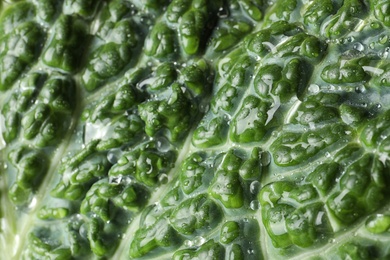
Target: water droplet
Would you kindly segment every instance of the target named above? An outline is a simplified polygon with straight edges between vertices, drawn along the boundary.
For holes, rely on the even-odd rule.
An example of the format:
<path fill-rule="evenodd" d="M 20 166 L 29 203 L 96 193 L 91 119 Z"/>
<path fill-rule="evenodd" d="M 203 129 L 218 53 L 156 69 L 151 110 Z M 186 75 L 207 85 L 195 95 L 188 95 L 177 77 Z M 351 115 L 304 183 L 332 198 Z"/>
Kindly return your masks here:
<path fill-rule="evenodd" d="M 120 158 L 121 154 L 121 153 L 120 149 L 114 149 L 110 150 L 107 154 L 107 157 L 108 161 L 112 164 L 116 164 L 118 162 L 118 158 Z"/>
<path fill-rule="evenodd" d="M 359 93 L 364 93 L 366 89 L 365 88 L 362 84 L 361 86 L 357 86 L 355 89 L 355 92 L 361 94 Z"/>
<path fill-rule="evenodd" d="M 109 183 L 112 184 L 130 184 L 132 181 L 130 177 L 125 177 L 120 175 L 118 176 L 110 176 L 109 179 Z"/>
<path fill-rule="evenodd" d="M 261 165 L 264 166 L 268 166 L 270 164 L 271 160 L 271 156 L 269 152 L 264 151 L 264 152 L 261 153 Z"/>
<path fill-rule="evenodd" d="M 355 42 L 357 43 L 354 43 L 353 48 L 354 49 L 360 52 L 364 51 L 365 48 L 363 44 L 359 42 Z"/>
<path fill-rule="evenodd" d="M 184 243 L 185 246 L 188 247 L 192 247 L 193 246 L 193 242 L 190 240 L 185 240 Z"/>
<path fill-rule="evenodd" d="M 386 35 L 382 35 L 379 39 L 379 43 L 383 45 L 387 43 L 388 39 L 388 36 Z"/>
<path fill-rule="evenodd" d="M 82 224 L 79 230 L 79 233 L 81 237 L 87 239 L 88 235 L 88 230 L 86 226 L 86 224 Z"/>
<path fill-rule="evenodd" d="M 247 253 L 250 255 L 252 255 L 256 252 L 252 249 L 250 247 L 247 251 Z"/>
<path fill-rule="evenodd" d="M 260 185 L 259 181 L 253 181 L 252 183 L 251 181 L 250 188 L 250 192 L 253 194 L 257 194 L 259 190 L 260 186 Z"/>
<path fill-rule="evenodd" d="M 372 22 L 370 25 L 372 29 L 379 29 L 380 27 L 380 23 L 378 22 Z"/>
<path fill-rule="evenodd" d="M 205 113 L 207 113 L 208 112 L 210 108 L 209 104 L 201 104 L 199 107 L 200 112 Z"/>
<path fill-rule="evenodd" d="M 250 209 L 254 210 L 258 210 L 260 208 L 260 204 L 258 200 L 255 200 L 251 201 L 249 206 L 250 208 Z"/>
<path fill-rule="evenodd" d="M 193 245 L 200 246 L 206 242 L 206 239 L 205 238 L 201 236 L 197 236 L 197 238 L 196 236 L 193 243 L 195 244 Z"/>
<path fill-rule="evenodd" d="M 158 178 L 159 182 L 162 184 L 166 184 L 168 182 L 168 178 L 167 174 L 161 174 Z"/>
<path fill-rule="evenodd" d="M 229 12 L 227 8 L 222 7 L 220 8 L 219 9 L 217 13 L 217 16 L 221 18 L 227 18 L 229 16 Z"/>
<path fill-rule="evenodd" d="M 165 152 L 169 151 L 170 147 L 170 145 L 169 141 L 165 138 L 161 137 L 161 138 L 156 139 L 157 149 L 161 152 Z"/>
<path fill-rule="evenodd" d="M 308 89 L 309 89 L 310 92 L 314 93 L 318 93 L 320 89 L 320 87 L 319 86 L 315 84 L 311 84 Z"/>

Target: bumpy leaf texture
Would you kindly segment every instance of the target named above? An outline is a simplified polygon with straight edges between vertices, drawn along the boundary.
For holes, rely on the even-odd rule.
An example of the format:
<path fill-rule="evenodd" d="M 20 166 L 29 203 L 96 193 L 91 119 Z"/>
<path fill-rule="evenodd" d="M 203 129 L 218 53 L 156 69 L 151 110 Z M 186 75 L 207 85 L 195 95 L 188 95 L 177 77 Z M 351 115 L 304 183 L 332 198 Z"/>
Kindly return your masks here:
<path fill-rule="evenodd" d="M 278 259 L 390 259 L 390 59 L 390 4 L 384 0 L 212 0 L 37 0 L 21 1 L 3 0 L 0 4 L 0 257 L 5 259 Z"/>

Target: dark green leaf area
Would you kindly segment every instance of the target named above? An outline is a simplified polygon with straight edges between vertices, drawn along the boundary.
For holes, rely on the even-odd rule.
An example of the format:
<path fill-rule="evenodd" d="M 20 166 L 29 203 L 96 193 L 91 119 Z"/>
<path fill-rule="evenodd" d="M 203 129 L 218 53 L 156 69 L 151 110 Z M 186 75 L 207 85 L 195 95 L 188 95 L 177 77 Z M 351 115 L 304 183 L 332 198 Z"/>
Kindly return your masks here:
<path fill-rule="evenodd" d="M 92 217 L 86 221 L 87 227 L 86 225 L 87 231 L 87 236 L 90 246 L 91 251 L 98 257 L 108 257 L 112 255 L 117 247 L 119 238 L 118 235 L 121 236 L 121 229 L 117 227 L 117 223 L 113 222 L 108 223 L 104 221 L 98 217 Z"/>
<path fill-rule="evenodd" d="M 291 17 L 297 6 L 297 1 L 295 0 L 283 0 L 274 3 L 267 12 L 264 19 L 266 24 L 269 25 L 278 21 L 284 21 L 289 22 Z"/>
<path fill-rule="evenodd" d="M 367 59 L 357 58 L 355 59 L 347 60 L 343 60 L 333 64 L 327 66 L 323 69 L 321 73 L 321 77 L 325 82 L 335 84 L 349 83 L 353 83 L 365 81 L 371 77 L 366 72 L 364 68 Z"/>
<path fill-rule="evenodd" d="M 360 0 L 347 0 L 349 1 L 344 1 L 342 6 L 338 10 L 336 14 L 332 16 L 330 20 L 325 27 L 324 33 L 326 37 L 334 39 L 339 38 L 354 30 L 360 20 L 365 18 L 368 13 L 367 7 L 365 2 Z"/>
<path fill-rule="evenodd" d="M 40 54 L 42 46 L 42 41 L 44 40 L 45 36 L 41 28 L 35 22 L 26 22 L 17 27 L 10 33 L 0 38 L 0 90 L 5 90 L 10 89 L 15 81 L 19 78 L 26 68 L 34 63 Z"/>
<path fill-rule="evenodd" d="M 211 70 L 210 66 L 207 61 L 203 59 L 199 59 L 199 60 L 193 63 L 188 65 L 181 70 L 180 73 L 179 81 L 183 82 L 187 89 L 191 91 L 192 95 L 196 98 L 203 98 L 210 94 L 212 87 L 213 80 L 214 76 Z"/>
<path fill-rule="evenodd" d="M 74 154 L 68 156 L 63 159 L 59 169 L 59 173 L 62 174 L 62 178 L 53 190 L 51 191 L 51 195 L 55 197 L 62 198 L 72 201 L 78 201 L 84 198 L 89 189 L 93 183 L 107 175 L 108 171 L 111 166 L 105 153 L 99 152 L 95 149 L 99 141 L 92 141 L 84 149 L 80 150 Z"/>
<path fill-rule="evenodd" d="M 376 18 L 384 24 L 385 26 L 390 27 L 390 17 L 389 19 L 390 11 L 390 7 L 386 1 L 382 0 L 376 0 L 371 3 L 371 7 Z"/>
<path fill-rule="evenodd" d="M 109 170 L 109 176 L 115 177 L 118 176 L 131 176 L 140 182 L 147 186 L 153 187 L 164 182 L 169 171 L 173 168 L 177 155 L 173 150 L 161 151 L 159 149 L 154 143 L 148 143 L 128 152 L 124 152 L 119 158 L 116 164 Z"/>
<path fill-rule="evenodd" d="M 31 20 L 35 17 L 35 10 L 34 6 L 30 3 L 23 1 L 18 3 L 14 4 L 3 11 L 0 18 L 0 35 L 2 36 L 10 33 L 17 27 L 23 23 L 24 23 Z"/>
<path fill-rule="evenodd" d="M 253 69 L 255 61 L 251 56 L 245 53 L 243 49 L 239 48 L 231 52 L 225 57 L 219 61 L 219 68 L 218 72 L 219 72 L 220 81 L 223 82 L 227 81 L 230 85 L 236 88 L 244 87 L 246 88 L 253 76 Z"/>
<path fill-rule="evenodd" d="M 72 259 L 72 253 L 70 248 L 61 245 L 62 241 L 55 237 L 49 229 L 41 228 L 34 232 L 29 234 L 27 239 L 28 241 L 28 245 L 25 253 L 25 257 L 32 260 L 47 259 L 51 259 L 68 260 Z"/>
<path fill-rule="evenodd" d="M 243 206 L 245 202 L 244 200 L 245 198 L 244 189 L 242 185 L 239 173 L 239 170 L 243 162 L 243 159 L 236 155 L 234 151 L 230 150 L 229 152 L 225 154 L 223 158 L 221 163 L 216 170 L 214 177 L 208 189 L 211 196 L 218 200 L 227 208 L 239 208 Z"/>
<path fill-rule="evenodd" d="M 385 152 L 389 151 L 388 144 L 388 138 L 389 134 L 388 130 L 390 125 L 390 110 L 387 110 L 376 118 L 367 121 L 363 127 L 360 136 L 362 143 L 366 146 L 371 148 L 378 147 L 381 152 Z"/>
<path fill-rule="evenodd" d="M 149 91 L 147 92 L 153 93 L 158 91 L 162 91 L 166 89 L 172 84 L 176 81 L 178 72 L 173 63 L 169 62 L 162 62 L 164 63 L 160 64 L 152 74 L 152 77 L 151 77 L 140 83 L 140 87 L 144 87 Z"/>
<path fill-rule="evenodd" d="M 211 45 L 214 51 L 219 52 L 225 51 L 234 46 L 246 35 L 252 30 L 252 26 L 250 23 L 243 21 L 231 19 L 227 20 L 227 19 L 221 22 L 216 28 L 211 38 Z"/>
<path fill-rule="evenodd" d="M 322 164 L 315 168 L 313 172 L 309 174 L 306 180 L 312 183 L 314 187 L 316 187 L 319 192 L 323 195 L 327 194 L 335 185 L 336 183 L 336 178 L 339 177 L 339 176 L 342 171 L 342 167 L 337 163 L 332 162 L 330 163 L 326 163 Z"/>
<path fill-rule="evenodd" d="M 62 76 L 53 75 L 45 82 L 34 105 L 27 111 L 21 120 L 21 124 L 23 131 L 24 138 L 28 140 L 33 140 L 35 145 L 41 147 L 58 144 L 58 138 L 63 136 L 69 128 L 72 114 L 75 107 L 75 96 L 76 94 L 74 82 L 70 79 Z"/>
<path fill-rule="evenodd" d="M 241 9 L 245 15 L 250 17 L 253 20 L 258 22 L 262 20 L 263 18 L 263 11 L 266 7 L 266 4 L 261 0 L 244 0 L 238 2 L 240 6 Z"/>
<path fill-rule="evenodd" d="M 104 21 L 104 23 L 101 27 L 101 28 L 106 26 L 105 24 L 113 24 L 123 19 L 127 18 L 131 14 L 135 14 L 137 10 L 136 9 L 132 3 L 128 1 L 118 0 L 113 0 L 108 3 L 106 7 L 101 10 L 101 13 L 99 17 L 101 21 Z"/>
<path fill-rule="evenodd" d="M 46 79 L 46 75 L 41 73 L 31 72 L 21 79 L 18 85 L 14 89 L 13 93 L 7 98 L 1 111 L 5 118 L 5 128 L 2 133 L 4 140 L 8 143 L 15 139 L 19 133 L 20 129 L 21 119 L 28 109 L 34 104 L 39 93 Z"/>
<path fill-rule="evenodd" d="M 330 0 L 319 0 L 315 1 L 312 1 L 308 6 L 303 16 L 303 20 L 305 24 L 311 27 L 314 31 L 318 33 L 320 29 L 320 27 L 324 20 L 335 12 L 335 8 L 332 1 Z"/>
<path fill-rule="evenodd" d="M 90 188 L 81 204 L 80 211 L 83 214 L 90 217 L 98 217 L 106 222 L 114 220 L 119 217 L 122 217 L 123 211 L 128 210 L 135 211 L 142 207 L 145 204 L 147 196 L 146 192 L 141 186 L 131 182 L 131 179 L 125 178 L 111 178 L 110 180 L 107 179 L 103 179 L 97 182 Z"/>
<path fill-rule="evenodd" d="M 226 140 L 227 136 L 228 130 L 229 129 L 227 119 L 220 117 L 216 117 L 211 120 L 204 120 L 200 121 L 199 125 L 194 132 L 192 139 L 192 142 L 196 147 L 203 148 L 211 147 L 222 144 Z"/>
<path fill-rule="evenodd" d="M 174 142 L 180 140 L 186 136 L 193 125 L 197 122 L 197 118 L 199 114 L 198 108 L 195 100 L 189 95 L 186 92 L 178 83 L 175 83 L 163 94 L 156 98 L 159 99 L 145 101 L 138 106 L 139 114 L 141 118 L 145 123 L 145 128 L 146 134 L 152 137 L 157 135 L 160 130 L 164 131 L 168 130 L 166 137 Z"/>
<path fill-rule="evenodd" d="M 255 97 L 256 96 L 247 96 L 243 101 L 242 105 L 231 122 L 230 127 L 230 139 L 235 142 L 243 143 L 256 142 L 261 141 L 266 133 L 267 129 L 267 125 L 270 120 L 268 113 L 271 108 L 271 104 L 268 102 Z"/>
<path fill-rule="evenodd" d="M 145 88 L 150 95 L 156 95 L 170 89 L 174 83 L 179 83 L 185 87 L 189 91 L 194 99 L 200 99 L 210 94 L 213 75 L 207 62 L 203 58 L 195 61 L 190 61 L 182 67 L 180 68 L 176 65 L 170 62 L 165 62 L 158 66 L 152 74 L 152 76 L 139 83 L 139 88 Z"/>
<path fill-rule="evenodd" d="M 239 170 L 240 177 L 245 180 L 259 180 L 263 171 L 270 163 L 271 158 L 270 157 L 269 153 L 267 152 L 262 151 L 259 147 L 255 147 L 252 151 L 250 156 L 241 166 Z"/>
<path fill-rule="evenodd" d="M 258 196 L 262 208 L 261 212 L 266 230 L 271 239 L 274 246 L 278 248 L 286 248 L 292 245 L 305 248 L 323 242 L 332 232 L 324 206 L 321 202 L 315 202 L 319 195 L 312 185 L 308 184 L 295 184 L 291 182 L 280 181 L 268 184 L 262 188 Z"/>
<path fill-rule="evenodd" d="M 309 99 L 301 104 L 297 110 L 292 122 L 307 126 L 309 125 L 313 126 L 317 124 L 322 124 L 326 122 L 334 122 L 340 118 L 339 112 L 336 106 L 338 104 L 330 104 L 330 105 L 322 103 L 324 100 L 311 100 Z"/>
<path fill-rule="evenodd" d="M 222 1 L 212 1 L 214 2 L 200 1 L 174 0 L 169 5 L 166 12 L 166 19 L 176 27 L 180 45 L 185 53 L 188 55 L 193 55 L 201 52 L 207 42 L 211 27 L 214 24 L 217 17 L 216 14 L 222 6 Z"/>
<path fill-rule="evenodd" d="M 92 53 L 88 59 L 88 64 L 82 75 L 82 82 L 84 86 L 88 91 L 92 91 L 102 86 L 107 80 L 121 72 L 125 67 L 132 59 L 133 55 L 131 46 L 127 44 L 117 44 L 113 42 L 110 42 L 101 46 Z"/>
<path fill-rule="evenodd" d="M 307 79 L 309 78 L 310 69 L 306 67 L 306 62 L 298 58 L 294 58 L 290 60 L 282 67 L 276 64 L 267 64 L 258 68 L 254 78 L 254 84 L 256 92 L 260 97 L 271 101 L 277 99 L 273 102 L 288 102 L 292 97 L 296 96 L 305 88 Z"/>
<path fill-rule="evenodd" d="M 49 161 L 46 155 L 43 151 L 21 146 L 17 149 L 13 150 L 9 153 L 9 159 L 14 167 L 16 168 L 16 178 L 9 189 L 8 194 L 9 197 L 12 202 L 17 205 L 24 205 L 28 203 L 32 198 L 32 197 L 39 188 L 47 171 L 49 165 Z"/>
<path fill-rule="evenodd" d="M 91 250 L 90 245 L 88 239 L 88 234 L 87 232 L 88 224 L 86 223 L 87 219 L 80 214 L 76 214 L 72 216 L 71 215 L 68 221 L 65 229 L 68 235 L 70 247 L 73 256 L 82 258 L 91 254 Z"/>
<path fill-rule="evenodd" d="M 211 102 L 212 110 L 215 113 L 222 110 L 227 112 L 231 112 L 236 106 L 239 100 L 243 93 L 243 90 L 239 88 L 235 87 L 228 83 L 224 83 L 213 98 Z"/>
<path fill-rule="evenodd" d="M 134 87 L 129 84 L 124 84 L 113 93 L 108 93 L 101 98 L 97 103 L 87 107 L 83 113 L 83 119 L 93 123 L 97 121 L 102 121 L 109 118 L 115 118 L 116 116 L 124 114 L 127 111 L 134 109 L 136 105 L 138 105 L 138 99 L 139 94 Z"/>
<path fill-rule="evenodd" d="M 159 21 L 153 28 L 150 32 L 148 36 L 146 37 L 144 46 L 145 54 L 147 55 L 163 61 L 172 60 L 178 55 L 178 40 L 175 32 L 164 23 Z"/>
<path fill-rule="evenodd" d="M 287 166 L 296 165 L 305 162 L 327 147 L 341 140 L 348 141 L 351 137 L 349 134 L 350 129 L 346 125 L 334 123 L 336 124 L 330 124 L 318 129 L 305 131 L 306 132 L 284 132 L 281 136 L 277 138 L 271 146 L 271 150 L 275 163 L 280 166 Z"/>
<path fill-rule="evenodd" d="M 322 60 L 326 52 L 327 44 L 316 36 L 303 31 L 299 26 L 282 21 L 279 21 L 274 23 L 267 28 L 247 36 L 244 40 L 244 44 L 249 54 L 254 55 L 257 59 L 279 57 L 286 59 L 287 58 L 295 56 L 296 60 L 299 56 L 305 60 L 309 60 L 311 64 L 315 64 Z M 310 66 L 301 64 L 306 69 L 306 73 L 311 70 Z"/>
<path fill-rule="evenodd" d="M 80 212 L 88 218 L 87 226 L 88 238 L 91 248 L 95 255 L 100 256 L 108 256 L 112 254 L 120 241 L 120 236 L 125 230 L 128 224 L 129 214 L 136 212 L 145 205 L 148 194 L 142 186 L 126 178 L 113 178 L 109 180 L 107 178 L 97 182 L 90 188 L 82 202 L 80 208 Z"/>
<path fill-rule="evenodd" d="M 228 244 L 230 243 L 240 236 L 240 227 L 238 223 L 234 221 L 227 221 L 222 225 L 220 233 L 220 242 L 224 244 Z"/>
<path fill-rule="evenodd" d="M 125 44 L 135 48 L 138 42 L 140 37 L 136 32 L 136 26 L 131 19 L 123 19 L 115 23 L 109 22 L 97 32 L 97 35 L 103 39 L 101 40 L 112 42 L 119 44 Z"/>
<path fill-rule="evenodd" d="M 222 213 L 218 205 L 210 199 L 204 194 L 200 194 L 193 198 L 188 199 L 179 204 L 172 212 L 169 218 L 170 223 L 175 230 L 181 234 L 186 235 L 197 234 L 201 234 L 210 230 L 218 225 L 220 220 L 222 217 Z"/>
<path fill-rule="evenodd" d="M 55 22 L 54 29 L 54 35 L 45 49 L 43 55 L 43 61 L 46 65 L 64 70 L 68 72 L 73 72 L 78 69 L 83 56 L 86 52 L 85 50 L 87 46 L 87 31 L 86 24 L 76 17 L 63 15 Z"/>
<path fill-rule="evenodd" d="M 385 174 L 386 169 L 382 163 L 374 156 L 370 154 L 366 154 L 353 163 L 348 166 L 343 173 L 340 178 L 337 190 L 328 198 L 327 203 L 328 207 L 335 216 L 342 224 L 347 225 L 353 223 L 363 216 L 373 212 L 383 206 L 388 192 L 386 191 L 387 181 Z"/>
<path fill-rule="evenodd" d="M 153 250 L 160 251 L 167 247 L 175 246 L 181 240 L 175 229 L 170 225 L 169 220 L 170 211 L 166 211 L 168 212 L 162 214 L 157 218 L 153 224 L 147 226 L 143 226 L 139 229 L 136 232 L 130 246 L 129 255 L 131 258 L 135 258 L 154 253 Z"/>
<path fill-rule="evenodd" d="M 201 186 L 202 186 L 203 182 L 202 180 L 204 173 L 208 167 L 205 162 L 206 157 L 205 153 L 197 152 L 186 158 L 181 167 L 180 178 L 180 186 L 182 190 L 185 194 L 189 194 Z"/>
<path fill-rule="evenodd" d="M 36 6 L 36 8 L 37 16 L 43 20 L 47 22 L 52 22 L 61 9 L 62 3 L 63 5 L 63 0 L 40 0 L 36 1 L 33 2 Z"/>
<path fill-rule="evenodd" d="M 82 17 L 87 19 L 92 18 L 96 10 L 100 3 L 100 0 L 97 1 L 93 0 L 64 0 L 63 9 L 66 10 L 65 14 L 76 14 Z"/>
<path fill-rule="evenodd" d="M 203 259 L 212 260 L 225 259 L 225 248 L 220 244 L 219 243 L 212 240 L 210 240 L 205 243 L 199 247 L 194 249 L 186 249 L 180 250 L 176 252 L 175 253 L 172 258 L 173 260 L 190 259 Z M 238 254 L 238 252 L 235 253 Z"/>
<path fill-rule="evenodd" d="M 338 247 L 336 252 L 335 252 L 337 257 L 343 259 L 349 259 L 347 258 L 359 260 L 369 259 L 385 259 L 389 256 L 384 256 L 384 258 L 381 258 L 379 253 L 380 249 L 373 245 L 368 244 L 371 242 L 365 243 L 363 245 L 363 241 L 356 242 L 354 241 L 352 242 L 348 242 L 344 243 Z"/>

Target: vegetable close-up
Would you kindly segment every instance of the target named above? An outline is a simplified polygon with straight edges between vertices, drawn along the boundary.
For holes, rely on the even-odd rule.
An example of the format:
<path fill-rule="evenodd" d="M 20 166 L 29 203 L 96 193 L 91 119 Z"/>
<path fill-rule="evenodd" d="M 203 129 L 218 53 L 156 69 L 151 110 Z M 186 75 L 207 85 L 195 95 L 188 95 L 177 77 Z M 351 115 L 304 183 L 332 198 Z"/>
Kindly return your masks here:
<path fill-rule="evenodd" d="M 164 259 L 183 260 L 279 260 L 345 260 L 390 259 L 390 2 L 385 0 L 21 0 L 0 0 L 0 260 Z"/>

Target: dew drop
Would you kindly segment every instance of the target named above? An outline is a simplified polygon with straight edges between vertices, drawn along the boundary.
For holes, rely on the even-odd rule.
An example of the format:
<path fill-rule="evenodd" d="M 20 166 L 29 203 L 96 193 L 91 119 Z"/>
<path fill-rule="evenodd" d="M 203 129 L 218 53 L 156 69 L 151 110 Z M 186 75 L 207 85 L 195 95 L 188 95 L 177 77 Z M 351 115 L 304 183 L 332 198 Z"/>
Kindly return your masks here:
<path fill-rule="evenodd" d="M 169 151 L 170 147 L 170 145 L 169 141 L 165 138 L 159 138 L 156 140 L 157 148 L 160 152 L 165 152 Z"/>
<path fill-rule="evenodd" d="M 365 88 L 362 84 L 361 86 L 357 86 L 355 89 L 355 92 L 361 94 L 359 93 L 364 93 L 365 92 Z"/>
<path fill-rule="evenodd" d="M 203 245 L 206 241 L 206 240 L 205 238 L 201 236 L 196 236 L 193 242 L 193 243 L 195 246 L 199 246 Z"/>
<path fill-rule="evenodd" d="M 256 252 L 252 249 L 250 247 L 247 251 L 247 253 L 250 255 L 252 255 Z"/>
<path fill-rule="evenodd" d="M 260 186 L 260 185 L 259 181 L 255 181 L 251 182 L 251 183 L 249 188 L 251 193 L 253 194 L 257 194 L 259 190 Z"/>
<path fill-rule="evenodd" d="M 388 36 L 386 35 L 382 35 L 379 39 L 379 43 L 383 45 L 387 43 L 388 41 Z"/>
<path fill-rule="evenodd" d="M 82 224 L 79 230 L 79 233 L 81 237 L 87 239 L 88 235 L 88 231 L 86 225 L 87 224 Z"/>
<path fill-rule="evenodd" d="M 165 173 L 161 174 L 158 178 L 159 182 L 162 184 L 166 184 L 168 182 L 168 178 L 167 174 L 163 174 Z"/>
<path fill-rule="evenodd" d="M 219 9 L 217 13 L 217 16 L 220 18 L 227 18 L 229 15 L 228 9 L 227 9 L 223 7 L 219 8 Z"/>
<path fill-rule="evenodd" d="M 271 156 L 269 152 L 264 151 L 264 152 L 261 153 L 261 165 L 264 166 L 268 166 L 270 164 L 271 160 Z"/>
<path fill-rule="evenodd" d="M 354 43 L 353 48 L 354 49 L 360 52 L 364 51 L 365 48 L 363 44 L 359 42 L 355 42 L 357 43 Z"/>
<path fill-rule="evenodd" d="M 193 242 L 190 240 L 185 240 L 184 245 L 187 247 L 192 247 L 193 246 Z"/>
<path fill-rule="evenodd" d="M 121 153 L 120 149 L 114 149 L 110 150 L 107 154 L 107 160 L 112 164 L 116 164 L 118 162 L 118 158 L 120 158 Z"/>
<path fill-rule="evenodd" d="M 372 29 L 379 29 L 380 27 L 380 23 L 378 22 L 372 22 L 370 25 Z"/>
<path fill-rule="evenodd" d="M 251 201 L 249 206 L 251 210 L 258 210 L 260 208 L 260 204 L 258 200 L 255 200 Z"/>
<path fill-rule="evenodd" d="M 320 89 L 320 87 L 316 84 L 311 84 L 308 89 L 309 89 L 310 92 L 314 93 L 318 93 Z"/>

